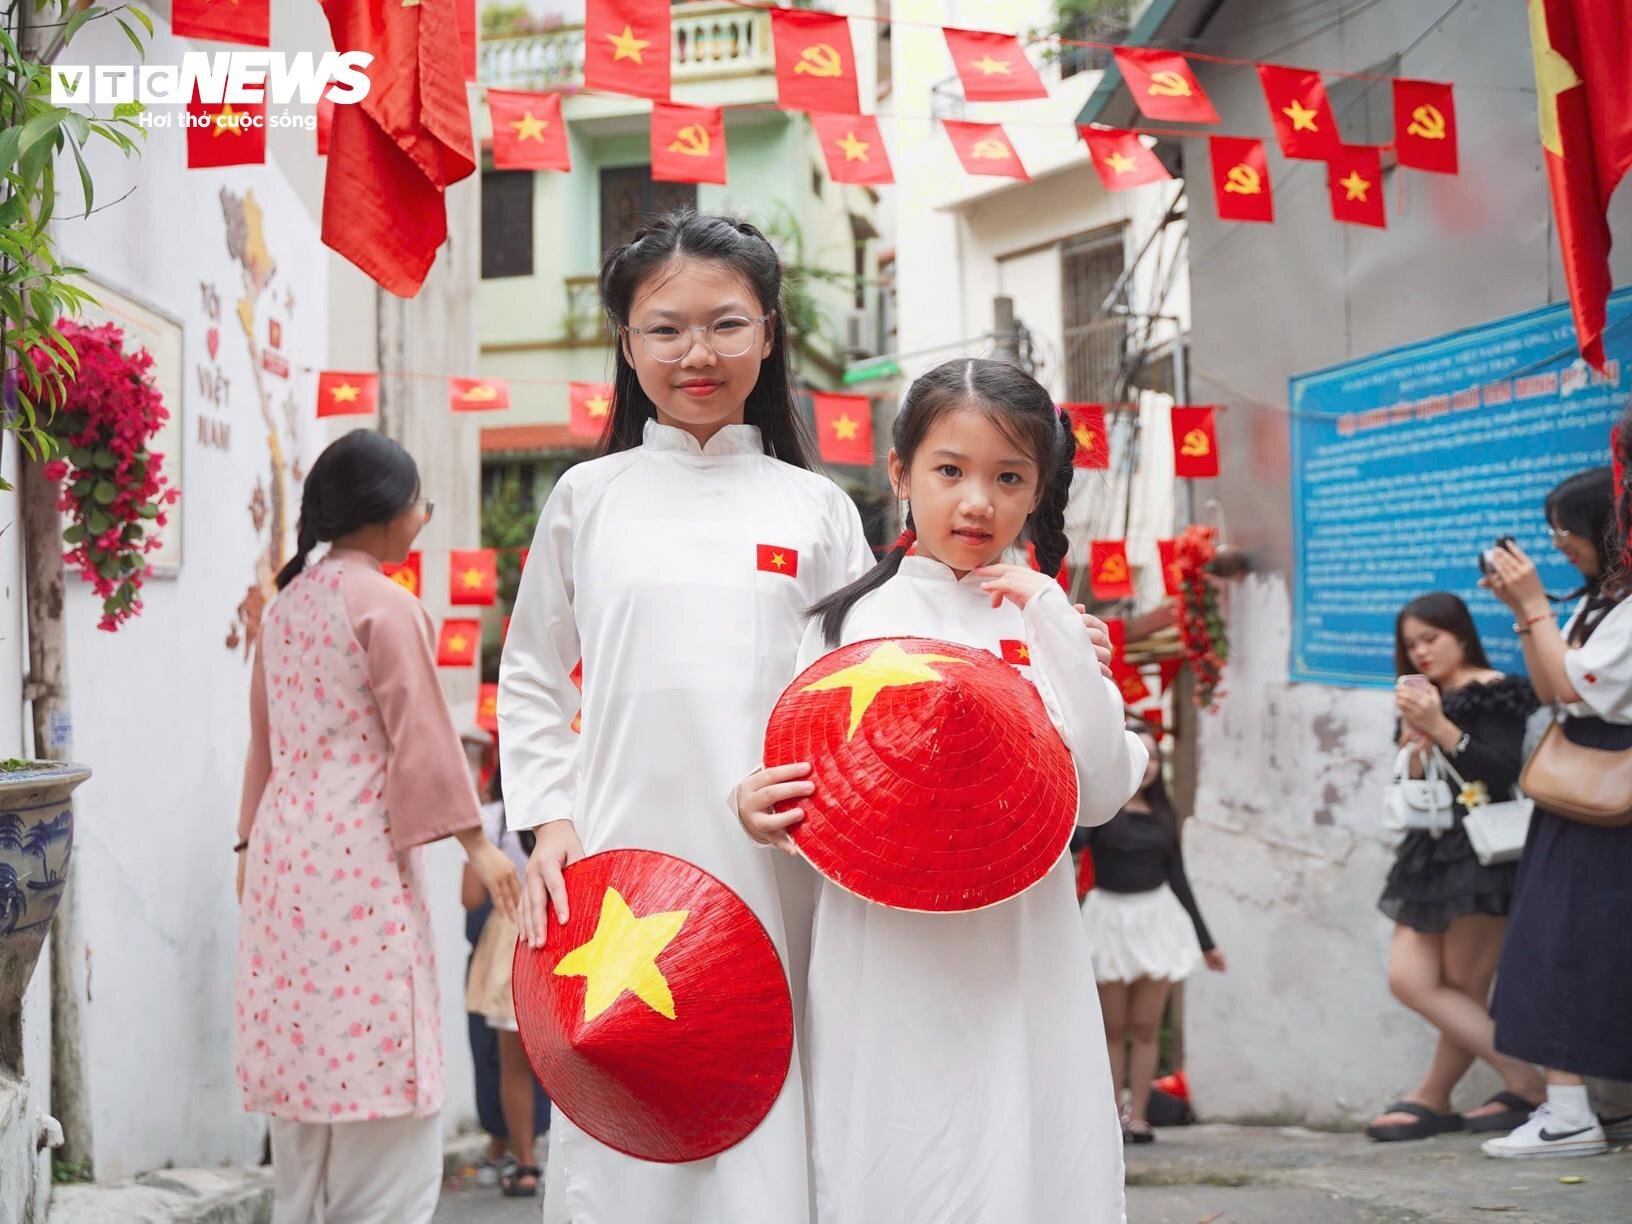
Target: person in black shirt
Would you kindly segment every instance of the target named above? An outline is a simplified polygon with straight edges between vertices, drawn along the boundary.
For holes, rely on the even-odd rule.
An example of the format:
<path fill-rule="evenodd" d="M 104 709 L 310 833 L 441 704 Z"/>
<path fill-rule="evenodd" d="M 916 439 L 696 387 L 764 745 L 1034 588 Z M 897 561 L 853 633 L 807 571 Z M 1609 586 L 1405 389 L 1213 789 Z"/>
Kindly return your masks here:
<path fill-rule="evenodd" d="M 1532 1066 L 1497 1053 L 1487 1004 L 1513 894 L 1517 864 L 1481 865 L 1462 825 L 1468 807 L 1507 800 L 1520 775 L 1526 720 L 1538 705 L 1529 681 L 1490 669 L 1472 618 L 1464 602 L 1452 593 L 1434 592 L 1411 601 L 1398 614 L 1396 628 L 1398 743 L 1441 752 L 1466 784 L 1453 798 L 1453 828 L 1442 833 L 1409 831 L 1401 842 L 1377 906 L 1395 923 L 1388 956 L 1388 985 L 1396 998 L 1439 1030 L 1434 1054 L 1421 1082 L 1372 1121 L 1366 1133 L 1378 1142 L 1419 1139 L 1450 1130 L 1508 1130 L 1528 1116 L 1545 1091 L 1542 1079 Z M 1464 1116 L 1450 1110 L 1450 1093 L 1478 1057 L 1503 1077 L 1504 1090 Z"/>
<path fill-rule="evenodd" d="M 1226 960 L 1211 938 L 1192 893 L 1184 868 L 1177 817 L 1162 780 L 1160 747 L 1143 723 L 1129 726 L 1144 739 L 1150 756 L 1141 790 L 1105 825 L 1079 830 L 1080 842 L 1093 855 L 1094 885 L 1083 902 L 1118 1100 L 1127 1086 L 1131 1101 L 1124 1115 L 1124 1141 L 1146 1144 L 1154 1139 L 1146 1114 L 1158 1056 L 1158 1033 L 1171 985 L 1193 973 L 1201 963 L 1222 973 Z"/>

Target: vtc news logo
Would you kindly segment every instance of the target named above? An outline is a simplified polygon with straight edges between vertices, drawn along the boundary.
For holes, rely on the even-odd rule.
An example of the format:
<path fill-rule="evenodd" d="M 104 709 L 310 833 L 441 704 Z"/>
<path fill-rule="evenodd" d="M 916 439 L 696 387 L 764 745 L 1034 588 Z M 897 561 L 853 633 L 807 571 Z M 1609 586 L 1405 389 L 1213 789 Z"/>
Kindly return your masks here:
<path fill-rule="evenodd" d="M 369 52 L 325 52 L 319 57 L 310 52 L 235 51 L 231 52 L 185 52 L 179 65 L 52 65 L 51 100 L 54 105 L 109 104 L 184 105 L 193 101 L 214 105 L 270 102 L 283 107 L 298 99 L 303 104 L 313 104 L 323 95 L 336 104 L 356 103 L 368 95 L 372 83 L 364 71 L 374 60 Z"/>

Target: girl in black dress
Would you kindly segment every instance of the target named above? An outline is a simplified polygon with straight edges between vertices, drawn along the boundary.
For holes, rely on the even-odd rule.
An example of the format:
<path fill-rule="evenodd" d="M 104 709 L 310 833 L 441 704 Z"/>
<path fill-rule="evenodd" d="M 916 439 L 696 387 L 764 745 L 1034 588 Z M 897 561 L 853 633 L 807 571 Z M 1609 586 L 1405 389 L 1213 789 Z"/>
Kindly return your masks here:
<path fill-rule="evenodd" d="M 1399 744 L 1438 749 L 1467 784 L 1455 798 L 1454 827 L 1441 835 L 1410 831 L 1399 846 L 1378 907 L 1396 923 L 1388 958 L 1388 982 L 1393 995 L 1439 1030 L 1434 1054 L 1422 1082 L 1374 1120 L 1366 1133 L 1378 1141 L 1418 1139 L 1451 1130 L 1508 1130 L 1529 1114 L 1545 1092 L 1541 1078 L 1532 1066 L 1497 1053 L 1487 1003 L 1513 892 L 1516 864 L 1481 866 L 1461 822 L 1470 807 L 1507 800 L 1521 770 L 1525 723 L 1537 703 L 1528 681 L 1491 670 L 1466 605 L 1452 593 L 1436 592 L 1415 599 L 1400 612 L 1396 625 L 1397 708 L 1400 716 Z M 1451 1111 L 1449 1095 L 1477 1058 L 1489 1063 L 1504 1080 L 1504 1090 L 1465 1116 Z"/>

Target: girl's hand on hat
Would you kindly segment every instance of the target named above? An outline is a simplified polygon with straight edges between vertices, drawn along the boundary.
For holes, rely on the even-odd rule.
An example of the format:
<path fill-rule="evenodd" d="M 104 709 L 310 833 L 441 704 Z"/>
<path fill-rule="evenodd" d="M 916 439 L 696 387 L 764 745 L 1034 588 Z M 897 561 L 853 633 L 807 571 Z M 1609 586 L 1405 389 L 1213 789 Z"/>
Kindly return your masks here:
<path fill-rule="evenodd" d="M 505 854 L 484 838 L 482 844 L 474 848 L 469 855 L 470 865 L 498 909 L 510 922 L 517 922 L 522 892 L 522 884 L 514 866 Z"/>
<path fill-rule="evenodd" d="M 779 803 L 806 798 L 814 792 L 814 785 L 806 779 L 811 770 L 810 764 L 801 762 L 763 769 L 747 777 L 735 790 L 735 809 L 739 820 L 748 836 L 757 842 L 775 847 L 797 858 L 798 851 L 787 830 L 805 816 L 802 809 L 796 807 L 781 811 L 774 810 Z"/>
<path fill-rule="evenodd" d="M 992 608 L 998 608 L 1005 598 L 1022 610 L 1030 600 L 1052 585 L 1057 585 L 1055 579 L 1024 566 L 1008 564 L 998 564 L 979 568 L 973 572 L 982 579 L 981 589 L 992 595 Z"/>
<path fill-rule="evenodd" d="M 549 822 L 537 828 L 535 845 L 527 863 L 525 887 L 522 892 L 519 923 L 522 936 L 532 948 L 543 947 L 548 924 L 548 912 L 552 902 L 558 922 L 565 924 L 569 915 L 567 894 L 563 874 L 564 867 L 585 857 L 583 848 L 571 820 L 564 819 Z"/>
<path fill-rule="evenodd" d="M 1108 629 L 1103 621 L 1087 612 L 1084 604 L 1073 604 L 1074 609 L 1080 614 L 1094 647 L 1102 675 L 1107 679 L 1114 679 L 1110 664 L 1113 654 Z"/>

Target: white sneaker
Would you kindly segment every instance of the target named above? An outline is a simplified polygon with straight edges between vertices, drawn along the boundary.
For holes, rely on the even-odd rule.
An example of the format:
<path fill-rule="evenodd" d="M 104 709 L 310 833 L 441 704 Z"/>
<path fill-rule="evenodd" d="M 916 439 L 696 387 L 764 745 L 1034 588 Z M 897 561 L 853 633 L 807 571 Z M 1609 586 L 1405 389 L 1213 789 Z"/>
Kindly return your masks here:
<path fill-rule="evenodd" d="M 1487 1156 L 1501 1158 L 1535 1158 L 1588 1156 L 1605 1153 L 1608 1149 L 1603 1129 L 1596 1119 L 1586 1126 L 1562 1125 L 1548 1103 L 1543 1103 L 1532 1114 L 1529 1120 L 1506 1136 L 1485 1141 L 1481 1149 Z"/>
<path fill-rule="evenodd" d="M 1611 1143 L 1632 1142 L 1632 1113 L 1613 1115 L 1599 1114 L 1598 1119 L 1607 1141 Z"/>

